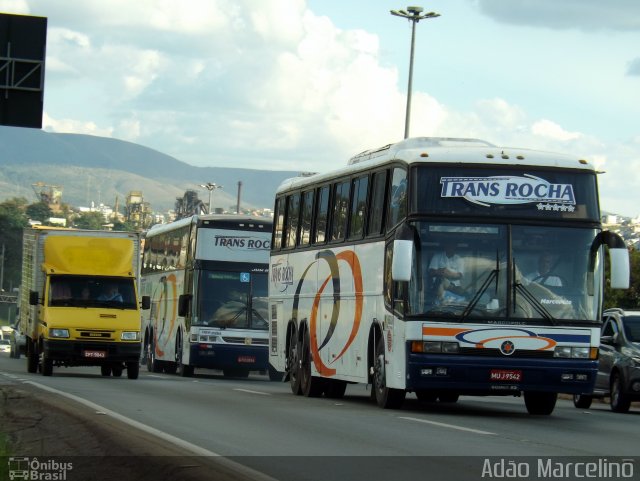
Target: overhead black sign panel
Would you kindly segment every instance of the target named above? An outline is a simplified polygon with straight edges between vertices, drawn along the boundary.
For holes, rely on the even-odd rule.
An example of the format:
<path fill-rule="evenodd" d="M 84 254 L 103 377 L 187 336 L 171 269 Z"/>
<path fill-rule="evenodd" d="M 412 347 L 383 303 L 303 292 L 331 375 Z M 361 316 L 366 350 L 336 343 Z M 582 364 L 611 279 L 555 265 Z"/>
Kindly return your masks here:
<path fill-rule="evenodd" d="M 6 14 L 0 14 L 0 125 L 23 127 L 42 128 L 44 88 L 47 18 L 41 17 Z"/>

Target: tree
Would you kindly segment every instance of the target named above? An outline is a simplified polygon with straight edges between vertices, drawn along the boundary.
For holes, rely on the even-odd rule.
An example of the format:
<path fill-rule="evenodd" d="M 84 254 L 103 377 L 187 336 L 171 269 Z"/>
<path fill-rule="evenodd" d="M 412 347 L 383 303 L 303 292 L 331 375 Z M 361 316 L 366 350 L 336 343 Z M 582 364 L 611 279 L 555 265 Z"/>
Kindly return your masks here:
<path fill-rule="evenodd" d="M 2 232 L 2 237 L 0 243 L 0 250 L 4 244 L 4 285 L 0 287 L 7 290 L 12 287 L 20 286 L 21 276 L 22 252 L 22 236 L 23 230 L 28 224 L 28 219 L 25 212 L 28 200 L 21 198 L 13 198 L 1 203 L 0 204 L 0 232 Z"/>
<path fill-rule="evenodd" d="M 628 290 L 611 289 L 608 285 L 605 290 L 604 303 L 604 308 L 616 307 L 628 309 L 637 309 L 640 304 L 640 251 L 632 249 L 629 253 L 630 267 L 630 286 Z"/>
<path fill-rule="evenodd" d="M 79 229 L 103 230 L 103 225 L 106 223 L 103 214 L 99 212 L 82 212 L 74 221 L 74 226 Z"/>
<path fill-rule="evenodd" d="M 49 218 L 53 216 L 53 212 L 47 203 L 42 201 L 40 202 L 34 203 L 26 207 L 26 215 L 31 219 L 35 221 L 39 221 L 43 223 L 47 222 Z"/>

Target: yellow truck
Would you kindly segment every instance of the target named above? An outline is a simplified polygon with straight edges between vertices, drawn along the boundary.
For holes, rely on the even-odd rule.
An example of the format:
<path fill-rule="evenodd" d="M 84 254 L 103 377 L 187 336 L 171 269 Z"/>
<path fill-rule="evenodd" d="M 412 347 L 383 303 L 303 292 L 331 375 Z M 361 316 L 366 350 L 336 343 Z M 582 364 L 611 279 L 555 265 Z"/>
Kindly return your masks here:
<path fill-rule="evenodd" d="M 25 228 L 23 239 L 22 287 L 20 291 L 20 329 L 26 336 L 27 370 L 32 373 L 39 371 L 46 376 L 52 375 L 54 366 L 100 366 L 102 375 L 120 377 L 126 368 L 128 378 L 136 379 L 139 374 L 141 345 L 140 334 L 141 319 L 140 309 L 149 309 L 150 301 L 148 295 L 139 299 L 138 288 L 140 261 L 140 234 L 129 232 L 77 230 L 46 227 Z"/>

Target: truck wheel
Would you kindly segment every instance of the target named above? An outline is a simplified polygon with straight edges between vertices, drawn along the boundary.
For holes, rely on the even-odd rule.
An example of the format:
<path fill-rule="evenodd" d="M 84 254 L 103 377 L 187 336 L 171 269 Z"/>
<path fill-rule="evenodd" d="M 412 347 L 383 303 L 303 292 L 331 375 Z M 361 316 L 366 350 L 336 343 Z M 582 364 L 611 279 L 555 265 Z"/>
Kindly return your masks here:
<path fill-rule="evenodd" d="M 42 360 L 41 371 L 43 376 L 51 376 L 53 371 L 53 362 L 43 351 L 42 356 Z"/>
<path fill-rule="evenodd" d="M 27 369 L 29 373 L 36 373 L 38 369 L 38 359 L 37 344 L 32 341 L 28 341 L 27 352 Z"/>
<path fill-rule="evenodd" d="M 112 369 L 110 365 L 105 364 L 100 366 L 101 368 L 101 375 L 105 377 L 107 377 L 111 375 L 112 371 Z"/>
<path fill-rule="evenodd" d="M 127 371 L 127 375 L 129 379 L 137 379 L 139 376 L 139 368 L 140 366 L 138 362 L 128 362 L 126 363 Z"/>
<path fill-rule="evenodd" d="M 119 365 L 112 367 L 112 375 L 115 377 L 121 377 L 123 372 L 123 366 Z"/>

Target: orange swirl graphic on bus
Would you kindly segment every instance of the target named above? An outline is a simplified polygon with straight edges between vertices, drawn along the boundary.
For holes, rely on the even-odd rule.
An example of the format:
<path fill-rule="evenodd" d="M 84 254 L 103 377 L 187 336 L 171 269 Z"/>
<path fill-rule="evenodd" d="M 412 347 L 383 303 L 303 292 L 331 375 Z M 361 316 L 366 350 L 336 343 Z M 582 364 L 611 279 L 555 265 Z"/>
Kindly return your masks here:
<path fill-rule="evenodd" d="M 362 319 L 363 298 L 362 293 L 363 287 L 360 263 L 356 253 L 350 250 L 344 251 L 336 255 L 331 250 L 325 250 L 316 255 L 317 260 L 321 259 L 327 262 L 331 274 L 323 282 L 315 295 L 311 310 L 309 325 L 310 335 L 310 347 L 315 367 L 319 374 L 326 376 L 335 375 L 336 370 L 327 366 L 321 358 L 320 352 L 329 342 L 332 338 L 338 323 L 341 304 L 341 288 L 339 266 L 340 261 L 346 262 L 350 269 L 354 283 L 355 299 L 355 306 L 353 322 L 349 336 L 339 353 L 330 363 L 336 362 L 343 356 L 352 344 L 357 334 Z M 332 282 L 333 294 L 333 304 L 329 328 L 322 342 L 318 343 L 318 310 L 322 294 L 329 282 Z M 297 318 L 300 291 L 308 270 L 318 261 L 313 261 L 305 270 L 298 284 L 294 300 L 294 314 Z"/>
<path fill-rule="evenodd" d="M 170 339 L 170 335 L 173 331 L 177 317 L 177 304 L 176 306 L 177 292 L 176 277 L 173 273 L 161 279 L 161 288 L 158 303 L 159 308 L 156 320 L 156 327 L 154 330 L 154 341 L 155 351 L 157 356 L 164 356 L 164 350 L 162 350 L 159 340 L 166 328 L 167 316 L 170 311 L 168 334 L 161 346 L 164 348 Z M 160 318 L 163 322 L 159 330 L 157 324 Z M 168 292 L 170 284 L 172 291 L 172 297 L 170 298 Z M 173 302 L 169 302 L 172 298 Z"/>

